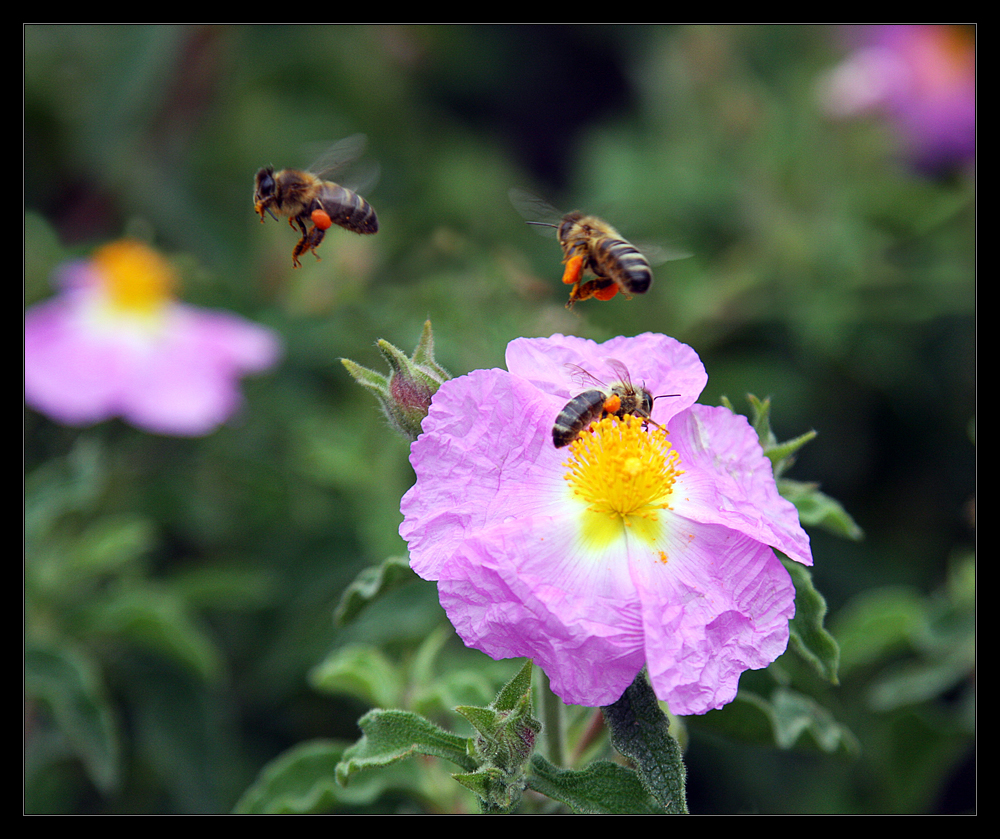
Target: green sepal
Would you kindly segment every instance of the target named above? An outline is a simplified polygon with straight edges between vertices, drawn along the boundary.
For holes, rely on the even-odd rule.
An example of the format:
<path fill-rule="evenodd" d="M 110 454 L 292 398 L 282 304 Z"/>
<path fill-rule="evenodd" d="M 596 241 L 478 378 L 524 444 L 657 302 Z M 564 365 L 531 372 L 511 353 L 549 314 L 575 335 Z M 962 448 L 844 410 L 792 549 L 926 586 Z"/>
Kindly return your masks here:
<path fill-rule="evenodd" d="M 496 767 L 486 766 L 474 772 L 457 774 L 451 776 L 458 782 L 476 794 L 479 799 L 483 813 L 504 814 L 512 813 L 519 805 L 526 783 L 523 776 L 515 783 L 506 772 Z"/>
<path fill-rule="evenodd" d="M 817 674 L 833 684 L 838 684 L 839 648 L 835 637 L 823 627 L 827 606 L 824 598 L 814 587 L 810 570 L 799 563 L 781 557 L 782 563 L 789 572 L 796 590 L 796 613 L 789 623 L 791 644 L 797 653 L 810 664 Z"/>
<path fill-rule="evenodd" d="M 533 666 L 529 659 L 501 690 L 494 702 L 489 707 L 459 706 L 455 710 L 469 721 L 477 731 L 476 747 L 485 764 L 499 768 L 518 784 L 522 768 L 532 754 L 541 725 L 532 715 L 531 692 L 531 677 Z"/>
<path fill-rule="evenodd" d="M 617 750 L 631 760 L 644 787 L 668 814 L 688 814 L 685 786 L 686 773 L 679 745 L 669 731 L 669 720 L 660 708 L 656 697 L 646 678 L 645 671 L 641 671 L 633 682 L 618 701 L 601 709 L 611 734 L 611 742 Z"/>
<path fill-rule="evenodd" d="M 533 669 L 533 662 L 529 658 L 519 670 L 504 686 L 491 706 L 498 711 L 512 711 L 523 703 L 525 697 L 530 698 L 531 685 Z"/>
<path fill-rule="evenodd" d="M 752 394 L 747 394 L 746 398 L 751 408 L 750 423 L 757 435 L 764 453 L 771 461 L 774 473 L 777 478 L 794 463 L 794 456 L 800 448 L 817 436 L 817 432 L 812 430 L 790 440 L 779 443 L 771 428 L 770 422 L 771 398 L 762 400 Z M 727 397 L 722 396 L 722 404 L 736 414 L 735 408 Z"/>

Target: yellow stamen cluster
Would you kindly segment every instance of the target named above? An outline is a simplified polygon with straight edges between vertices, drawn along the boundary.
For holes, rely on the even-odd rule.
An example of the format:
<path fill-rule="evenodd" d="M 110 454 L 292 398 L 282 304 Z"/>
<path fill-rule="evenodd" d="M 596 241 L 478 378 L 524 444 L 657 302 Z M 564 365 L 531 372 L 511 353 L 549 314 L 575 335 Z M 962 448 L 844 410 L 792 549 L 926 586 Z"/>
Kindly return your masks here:
<path fill-rule="evenodd" d="M 565 477 L 572 489 L 573 495 L 586 504 L 585 530 L 589 539 L 605 542 L 621 531 L 613 526 L 620 523 L 647 539 L 656 540 L 659 530 L 659 511 L 668 508 L 674 482 L 683 472 L 679 467 L 679 457 L 667 438 L 667 432 L 661 428 L 646 429 L 641 418 L 631 415 L 621 418 L 610 415 L 591 426 L 590 433 L 582 433 L 569 447 L 570 458 L 564 465 L 568 470 Z"/>
<path fill-rule="evenodd" d="M 140 242 L 131 240 L 121 240 L 104 246 L 93 255 L 93 262 L 103 281 L 105 290 L 112 305 L 117 308 L 140 314 L 152 314 L 170 299 L 175 283 L 175 274 L 171 265 L 155 251 Z"/>

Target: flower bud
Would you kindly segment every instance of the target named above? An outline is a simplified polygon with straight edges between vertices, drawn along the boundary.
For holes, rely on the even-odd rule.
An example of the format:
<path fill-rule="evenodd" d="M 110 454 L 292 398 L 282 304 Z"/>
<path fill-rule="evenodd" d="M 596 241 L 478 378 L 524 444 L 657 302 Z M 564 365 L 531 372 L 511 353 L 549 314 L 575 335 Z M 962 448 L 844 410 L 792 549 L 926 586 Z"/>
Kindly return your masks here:
<path fill-rule="evenodd" d="M 375 396 L 392 427 L 412 442 L 419 436 L 423 419 L 427 414 L 433 396 L 440 385 L 452 377 L 433 359 L 433 339 L 430 321 L 428 320 L 412 357 L 408 357 L 400 350 L 385 340 L 377 340 L 377 346 L 387 361 L 391 371 L 388 377 L 359 365 L 348 359 L 341 359 L 344 366 L 359 384 Z"/>

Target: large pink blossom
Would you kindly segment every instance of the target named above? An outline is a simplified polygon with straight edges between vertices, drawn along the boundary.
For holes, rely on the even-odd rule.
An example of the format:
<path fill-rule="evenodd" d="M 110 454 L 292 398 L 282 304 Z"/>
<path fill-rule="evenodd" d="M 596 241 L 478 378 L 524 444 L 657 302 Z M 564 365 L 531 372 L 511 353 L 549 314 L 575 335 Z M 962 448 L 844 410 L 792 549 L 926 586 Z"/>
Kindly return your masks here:
<path fill-rule="evenodd" d="M 70 263 L 60 271 L 61 294 L 26 311 L 24 373 L 26 403 L 57 421 L 69 425 L 88 425 L 118 416 L 142 429 L 168 435 L 193 436 L 208 434 L 230 417 L 243 403 L 237 382 L 242 375 L 269 369 L 281 354 L 280 343 L 274 332 L 226 312 L 202 310 L 178 302 L 172 298 L 173 270 L 164 258 L 141 243 L 125 240 L 104 246 L 89 260 Z"/>
<path fill-rule="evenodd" d="M 693 349 L 663 335 L 646 334 L 599 343 L 568 336 L 514 340 L 507 349 L 507 370 L 482 370 L 445 382 L 437 392 L 410 455 L 418 480 L 402 501 L 403 522 L 400 531 L 409 544 L 412 568 L 425 579 L 437 581 L 441 603 L 465 643 L 495 658 L 530 657 L 548 674 L 553 691 L 568 703 L 595 707 L 615 702 L 645 664 L 656 694 L 677 714 L 703 713 L 733 700 L 742 671 L 766 667 L 786 649 L 794 606 L 794 585 L 772 548 L 806 565 L 812 562 L 808 538 L 801 528 L 795 508 L 778 494 L 771 467 L 746 419 L 723 408 L 694 404 L 708 378 Z M 645 386 L 656 398 L 650 424 L 610 417 L 569 447 L 556 449 L 552 439 L 553 424 L 562 407 L 581 390 L 579 367 L 609 384 L 618 379 L 609 358 L 627 366 L 633 384 Z"/>

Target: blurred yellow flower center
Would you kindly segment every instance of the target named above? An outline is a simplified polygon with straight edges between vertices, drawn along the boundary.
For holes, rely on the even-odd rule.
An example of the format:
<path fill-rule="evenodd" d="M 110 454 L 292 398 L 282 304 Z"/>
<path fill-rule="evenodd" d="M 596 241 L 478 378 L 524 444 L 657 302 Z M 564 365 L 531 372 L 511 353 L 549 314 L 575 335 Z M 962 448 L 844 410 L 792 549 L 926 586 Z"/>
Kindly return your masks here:
<path fill-rule="evenodd" d="M 94 254 L 92 261 L 102 280 L 111 305 L 134 314 L 153 314 L 171 299 L 175 283 L 175 274 L 171 265 L 156 252 L 140 242 L 128 239 L 105 245 Z"/>
<path fill-rule="evenodd" d="M 593 544 L 604 545 L 621 536 L 623 526 L 642 539 L 653 544 L 659 537 L 662 526 L 659 511 L 669 508 L 669 501 L 676 478 L 684 472 L 679 467 L 679 457 L 667 438 L 667 432 L 659 428 L 645 429 L 641 418 L 629 415 L 621 419 L 611 415 L 592 425 L 589 433 L 582 433 L 569 447 L 570 459 L 563 465 L 569 468 L 564 478 L 569 482 L 573 495 L 586 505 L 583 520 L 584 537 Z"/>

